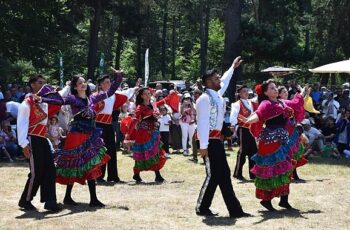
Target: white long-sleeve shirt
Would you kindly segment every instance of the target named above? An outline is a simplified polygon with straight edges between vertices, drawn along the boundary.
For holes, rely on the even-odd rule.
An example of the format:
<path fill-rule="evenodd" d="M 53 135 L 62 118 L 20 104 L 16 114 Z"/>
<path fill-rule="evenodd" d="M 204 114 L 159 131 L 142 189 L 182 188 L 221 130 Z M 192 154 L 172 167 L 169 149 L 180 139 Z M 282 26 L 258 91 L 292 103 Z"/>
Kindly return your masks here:
<path fill-rule="evenodd" d="M 19 106 L 18 111 L 17 123 L 18 143 L 22 148 L 26 147 L 29 144 L 28 135 L 29 124 L 30 106 L 25 99 Z M 46 103 L 39 103 L 40 106 L 47 115 L 48 112 L 48 104 Z M 45 119 L 39 122 L 39 124 L 47 125 L 47 118 L 45 118 Z"/>
<path fill-rule="evenodd" d="M 205 92 L 196 100 L 197 118 L 197 132 L 200 144 L 200 149 L 207 149 L 209 143 L 210 121 L 210 116 L 211 106 L 209 97 Z M 225 112 L 225 102 L 222 96 L 225 92 L 228 86 L 232 76 L 234 72 L 234 68 L 232 67 L 227 71 L 226 71 L 220 80 L 221 89 L 219 91 L 215 91 L 211 89 L 207 89 L 212 96 L 218 106 L 218 111 L 217 115 L 216 124 L 214 128 L 216 130 L 221 130 L 223 124 Z"/>
<path fill-rule="evenodd" d="M 115 94 L 110 97 L 109 97 L 104 100 L 104 104 L 105 104 L 103 109 L 98 113 L 100 114 L 107 114 L 111 115 L 112 114 L 114 105 L 116 98 Z M 126 96 L 129 99 L 133 96 L 135 92 L 135 88 L 129 88 L 129 89 L 121 91 L 116 91 L 116 93 Z"/>
<path fill-rule="evenodd" d="M 242 101 L 242 102 L 246 108 L 248 108 L 251 112 L 251 113 L 255 112 L 253 110 L 253 106 L 251 101 L 247 99 L 241 99 L 232 104 L 231 107 L 230 122 L 232 126 L 235 126 L 238 122 L 238 117 L 240 110 L 240 101 Z"/>

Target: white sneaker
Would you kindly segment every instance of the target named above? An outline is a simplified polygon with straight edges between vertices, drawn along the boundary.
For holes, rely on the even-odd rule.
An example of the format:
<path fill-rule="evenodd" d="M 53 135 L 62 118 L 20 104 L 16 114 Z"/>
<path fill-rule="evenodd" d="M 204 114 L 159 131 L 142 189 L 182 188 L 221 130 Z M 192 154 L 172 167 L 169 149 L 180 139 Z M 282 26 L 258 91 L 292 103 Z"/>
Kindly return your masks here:
<path fill-rule="evenodd" d="M 167 159 L 170 159 L 170 154 L 168 153 L 166 153 L 165 156 Z"/>
<path fill-rule="evenodd" d="M 184 150 L 183 155 L 185 156 L 189 156 L 188 150 Z"/>

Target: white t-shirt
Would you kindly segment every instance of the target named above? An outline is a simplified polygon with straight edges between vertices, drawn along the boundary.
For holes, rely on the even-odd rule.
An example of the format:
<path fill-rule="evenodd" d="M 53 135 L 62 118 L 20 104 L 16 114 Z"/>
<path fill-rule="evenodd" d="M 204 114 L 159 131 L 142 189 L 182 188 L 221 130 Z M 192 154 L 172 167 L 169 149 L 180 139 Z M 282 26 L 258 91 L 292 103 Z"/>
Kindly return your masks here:
<path fill-rule="evenodd" d="M 306 135 L 309 140 L 309 143 L 313 143 L 314 141 L 321 133 L 319 130 L 313 127 L 311 127 L 309 131 L 308 129 L 308 131 L 304 130 L 304 134 Z"/>
<path fill-rule="evenodd" d="M 10 113 L 12 117 L 17 118 L 18 114 L 18 108 L 20 104 L 20 103 L 12 101 L 10 101 L 6 103 L 6 112 Z"/>
<path fill-rule="evenodd" d="M 171 120 L 170 116 L 168 114 L 161 116 L 158 120 L 158 121 L 160 124 L 159 131 L 162 132 L 169 132 L 169 123 Z"/>

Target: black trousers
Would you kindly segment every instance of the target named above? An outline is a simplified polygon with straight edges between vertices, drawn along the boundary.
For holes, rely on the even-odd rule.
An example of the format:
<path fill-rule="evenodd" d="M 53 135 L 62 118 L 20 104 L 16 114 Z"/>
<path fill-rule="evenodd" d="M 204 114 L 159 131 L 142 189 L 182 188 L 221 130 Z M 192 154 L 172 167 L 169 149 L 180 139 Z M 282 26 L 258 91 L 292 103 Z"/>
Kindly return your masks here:
<path fill-rule="evenodd" d="M 108 173 L 107 180 L 110 181 L 114 181 L 120 179 L 118 178 L 117 163 L 117 157 L 116 148 L 115 133 L 112 124 L 95 123 L 98 128 L 102 128 L 102 138 L 104 142 L 107 149 L 107 154 L 112 158 L 108 161 L 107 165 L 107 169 Z M 106 170 L 106 165 L 102 165 L 104 166 L 101 166 L 102 175 L 101 175 L 100 179 L 104 179 Z"/>
<path fill-rule="evenodd" d="M 163 131 L 160 132 L 161 140 L 163 143 L 164 149 L 166 153 L 169 153 L 169 132 L 161 132 Z"/>
<path fill-rule="evenodd" d="M 35 136 L 31 136 L 30 138 L 32 150 L 31 156 L 29 160 L 30 172 L 23 192 L 21 196 L 21 201 L 31 201 L 36 194 L 40 186 L 40 202 L 45 202 L 52 201 L 56 202 L 56 188 L 55 183 L 56 173 L 54 164 L 53 155 L 49 144 L 47 139 L 45 138 Z"/>
<path fill-rule="evenodd" d="M 242 173 L 243 165 L 244 165 L 246 161 L 246 157 L 248 156 L 249 165 L 249 173 L 250 179 L 254 179 L 255 175 L 250 172 L 250 170 L 254 167 L 255 163 L 251 158 L 257 151 L 257 147 L 255 139 L 250 132 L 251 131 L 247 128 L 239 127 L 238 130 L 238 135 L 240 147 L 237 154 L 237 159 L 234 174 L 235 177 L 242 177 Z"/>
<path fill-rule="evenodd" d="M 210 139 L 208 147 L 208 156 L 204 157 L 206 173 L 206 178 L 201 189 L 197 202 L 196 211 L 199 212 L 207 210 L 211 205 L 217 186 L 219 186 L 225 203 L 228 210 L 230 214 L 237 212 L 243 212 L 239 201 L 236 197 L 233 188 L 230 175 L 230 169 L 227 162 L 224 146 L 221 140 L 215 139 Z"/>

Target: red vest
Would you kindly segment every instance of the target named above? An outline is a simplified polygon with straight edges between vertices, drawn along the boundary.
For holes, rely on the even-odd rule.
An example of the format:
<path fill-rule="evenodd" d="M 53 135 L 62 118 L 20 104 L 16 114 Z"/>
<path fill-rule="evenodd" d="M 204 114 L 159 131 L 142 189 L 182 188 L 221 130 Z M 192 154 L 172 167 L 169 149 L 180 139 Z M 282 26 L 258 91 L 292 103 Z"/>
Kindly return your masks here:
<path fill-rule="evenodd" d="M 41 137 L 46 138 L 47 134 L 47 128 L 46 124 L 40 124 L 40 122 L 46 119 L 48 115 L 45 113 L 38 103 L 35 103 L 35 102 L 32 97 L 27 97 L 26 100 L 30 107 L 29 124 L 28 135 L 40 136 Z"/>
<path fill-rule="evenodd" d="M 250 125 L 243 122 L 243 118 L 248 118 L 251 114 L 251 110 L 246 107 L 240 99 L 239 103 L 240 105 L 240 109 L 238 117 L 238 123 L 239 127 L 249 128 L 250 126 Z M 258 104 L 252 102 L 253 111 L 257 110 Z"/>

